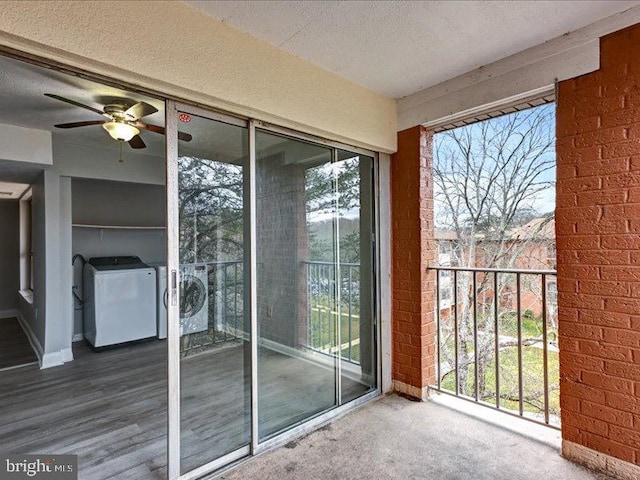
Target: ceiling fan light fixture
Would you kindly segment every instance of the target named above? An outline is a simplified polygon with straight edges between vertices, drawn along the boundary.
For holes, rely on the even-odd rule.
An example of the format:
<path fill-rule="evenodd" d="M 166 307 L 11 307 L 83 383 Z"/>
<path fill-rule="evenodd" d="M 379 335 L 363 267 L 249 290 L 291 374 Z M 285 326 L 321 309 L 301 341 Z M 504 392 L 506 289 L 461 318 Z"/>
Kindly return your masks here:
<path fill-rule="evenodd" d="M 140 133 L 140 130 L 134 126 L 127 123 L 114 121 L 103 123 L 103 127 L 109 134 L 113 139 L 125 142 L 129 142 L 132 138 Z"/>

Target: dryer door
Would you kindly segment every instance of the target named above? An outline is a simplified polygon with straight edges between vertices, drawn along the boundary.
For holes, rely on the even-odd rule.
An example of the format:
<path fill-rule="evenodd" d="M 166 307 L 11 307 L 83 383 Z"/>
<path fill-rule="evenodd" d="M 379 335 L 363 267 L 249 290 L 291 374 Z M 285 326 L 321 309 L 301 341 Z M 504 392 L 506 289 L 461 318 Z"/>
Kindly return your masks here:
<path fill-rule="evenodd" d="M 200 264 L 196 265 L 184 265 L 181 267 L 180 282 L 180 322 L 181 336 L 194 333 L 207 331 L 209 327 L 208 308 L 209 297 L 208 296 L 208 269 L 206 264 Z"/>

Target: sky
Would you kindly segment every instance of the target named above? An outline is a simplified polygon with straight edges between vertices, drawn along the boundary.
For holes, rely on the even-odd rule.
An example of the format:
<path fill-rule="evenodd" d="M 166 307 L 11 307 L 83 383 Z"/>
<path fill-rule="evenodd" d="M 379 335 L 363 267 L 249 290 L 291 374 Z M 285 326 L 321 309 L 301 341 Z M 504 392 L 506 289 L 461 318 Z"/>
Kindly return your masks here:
<path fill-rule="evenodd" d="M 502 146 L 502 158 L 508 158 L 511 153 L 520 153 L 529 140 L 536 142 L 531 133 L 531 118 L 541 118 L 534 131 L 539 135 L 538 139 L 546 144 L 550 141 L 552 145 L 545 150 L 538 161 L 550 162 L 550 168 L 539 175 L 537 180 L 550 184 L 535 195 L 527 206 L 532 207 L 538 214 L 543 215 L 555 211 L 555 102 L 521 112 L 502 116 L 461 127 L 448 132 L 436 133 L 434 137 L 434 165 L 439 166 L 445 173 L 444 177 L 452 191 L 468 176 L 448 158 L 453 154 L 462 165 L 466 165 L 461 149 L 451 137 L 454 133 L 460 138 L 469 138 L 468 144 L 471 145 L 471 155 L 472 171 L 477 171 L 484 158 L 488 158 L 484 163 L 482 180 L 476 184 L 485 189 L 491 183 L 488 179 L 490 172 L 501 164 L 491 159 L 497 158 L 498 145 Z M 450 222 L 446 215 L 447 209 L 445 204 L 440 198 L 441 188 L 437 181 L 434 183 L 436 227 L 447 227 Z M 531 155 L 517 171 L 522 172 L 535 161 Z M 511 131 L 507 129 L 511 121 L 515 126 Z M 481 148 L 483 141 L 487 145 L 486 149 Z M 507 164 L 514 170 L 512 161 Z M 487 135 L 482 135 L 484 125 Z M 520 142 L 524 136 L 525 142 Z M 490 141 L 483 140 L 490 137 Z M 492 184 L 495 189 L 496 184 Z"/>

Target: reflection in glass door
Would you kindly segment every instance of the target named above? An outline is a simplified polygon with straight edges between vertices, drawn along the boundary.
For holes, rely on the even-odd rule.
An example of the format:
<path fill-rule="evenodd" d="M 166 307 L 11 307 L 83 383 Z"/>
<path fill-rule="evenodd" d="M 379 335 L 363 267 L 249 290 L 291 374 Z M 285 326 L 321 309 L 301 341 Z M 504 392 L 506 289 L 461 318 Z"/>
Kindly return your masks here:
<path fill-rule="evenodd" d="M 258 420 L 259 440 L 263 441 L 283 430 L 323 412 L 366 394 L 376 388 L 376 361 L 373 284 L 373 158 L 260 130 L 256 130 L 256 218 L 258 357 Z"/>
<path fill-rule="evenodd" d="M 335 316 L 335 250 L 334 239 L 335 186 L 332 168 L 332 149 L 258 130 L 256 134 L 256 213 L 257 219 L 256 242 L 257 270 L 258 372 L 258 429 L 260 442 L 288 427 L 335 406 L 337 402 L 337 358 L 331 354 L 336 343 Z M 310 226 L 322 221 L 322 262 L 311 264 Z M 308 298 L 311 291 L 319 301 L 312 311 L 318 320 L 310 325 Z M 307 348 L 309 336 L 314 340 L 315 349 Z M 312 280 L 310 269 L 312 264 L 316 276 Z"/>
<path fill-rule="evenodd" d="M 265 126 L 185 107 L 182 113 L 169 101 L 167 125 L 168 178 L 169 364 L 169 479 L 190 480 L 283 439 L 292 428 L 322 414 L 328 419 L 332 409 L 377 390 L 377 361 L 374 298 L 374 201 L 373 158 L 314 141 L 304 140 Z"/>
<path fill-rule="evenodd" d="M 248 288 L 246 278 L 246 223 L 245 206 L 248 153 L 248 128 L 179 112 L 178 130 L 191 136 L 193 140 L 178 142 L 179 300 L 180 402 L 180 472 L 184 474 L 248 445 L 250 441 L 250 350 L 247 300 Z"/>
<path fill-rule="evenodd" d="M 337 189 L 337 211 L 336 218 L 339 255 L 337 280 L 338 290 L 337 311 L 339 338 L 339 344 L 341 403 L 345 403 L 361 396 L 376 388 L 376 341 L 374 325 L 374 301 L 373 288 L 374 248 L 373 158 L 339 149 L 336 154 L 338 160 L 334 166 Z"/>

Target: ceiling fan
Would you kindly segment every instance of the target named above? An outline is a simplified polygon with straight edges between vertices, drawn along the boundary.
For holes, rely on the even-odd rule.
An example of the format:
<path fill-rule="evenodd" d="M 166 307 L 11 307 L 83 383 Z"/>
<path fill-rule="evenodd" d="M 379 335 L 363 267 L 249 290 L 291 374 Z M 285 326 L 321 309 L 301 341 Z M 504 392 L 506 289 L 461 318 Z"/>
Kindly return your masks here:
<path fill-rule="evenodd" d="M 88 110 L 103 116 L 107 119 L 65 123 L 53 125 L 57 128 L 67 129 L 95 125 L 102 125 L 112 138 L 121 142 L 128 142 L 131 147 L 135 149 L 147 148 L 140 135 L 141 129 L 164 135 L 166 128 L 144 122 L 139 119 L 159 111 L 154 107 L 144 102 L 139 102 L 133 105 L 123 99 L 122 103 L 111 103 L 104 106 L 102 111 L 96 108 L 54 94 L 44 93 L 45 96 Z M 192 140 L 192 135 L 182 132 L 178 132 L 178 139 L 188 142 Z"/>

